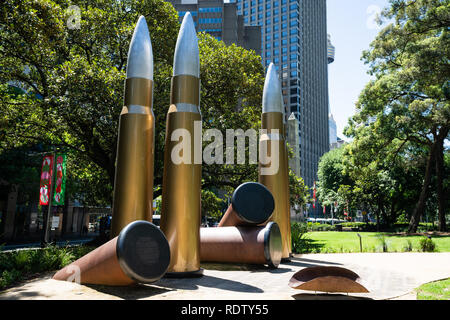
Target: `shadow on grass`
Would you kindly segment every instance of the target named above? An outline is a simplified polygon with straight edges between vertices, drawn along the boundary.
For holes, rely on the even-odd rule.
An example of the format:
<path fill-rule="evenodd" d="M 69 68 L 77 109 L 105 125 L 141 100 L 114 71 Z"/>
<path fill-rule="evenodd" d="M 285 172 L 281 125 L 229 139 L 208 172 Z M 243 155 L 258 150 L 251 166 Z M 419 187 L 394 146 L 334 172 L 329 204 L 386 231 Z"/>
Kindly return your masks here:
<path fill-rule="evenodd" d="M 325 246 L 325 243 L 317 240 L 315 240 L 308 238 L 304 238 L 297 244 L 293 246 L 293 250 L 294 250 L 296 254 L 297 254 L 320 253 Z"/>

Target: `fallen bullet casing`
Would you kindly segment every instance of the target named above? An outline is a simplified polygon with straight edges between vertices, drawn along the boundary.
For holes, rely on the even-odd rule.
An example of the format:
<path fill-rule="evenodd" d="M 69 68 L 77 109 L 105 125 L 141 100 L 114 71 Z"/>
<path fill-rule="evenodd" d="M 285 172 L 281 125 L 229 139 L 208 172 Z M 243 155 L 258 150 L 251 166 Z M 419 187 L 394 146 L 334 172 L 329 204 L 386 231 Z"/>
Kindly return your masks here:
<path fill-rule="evenodd" d="M 232 226 L 240 226 L 259 225 L 269 220 L 273 213 L 275 204 L 274 199 L 270 191 L 263 184 L 252 182 L 241 184 L 234 192 L 231 199 L 231 204 L 219 223 L 219 227 Z"/>
<path fill-rule="evenodd" d="M 273 268 L 277 268 L 280 263 L 282 255 L 281 251 L 282 247 L 280 231 L 276 223 L 270 222 L 264 227 L 251 226 L 211 228 L 201 228 L 200 233 L 200 242 L 201 262 L 237 263 L 256 264 L 267 265 Z"/>
<path fill-rule="evenodd" d="M 166 238 L 159 228 L 147 221 L 136 221 L 131 223 L 122 230 L 119 235 L 103 245 L 94 250 L 57 272 L 52 278 L 56 280 L 79 282 L 81 284 L 91 284 L 115 286 L 125 286 L 137 283 L 153 283 L 162 277 L 165 273 L 169 265 L 170 257 L 170 249 Z"/>

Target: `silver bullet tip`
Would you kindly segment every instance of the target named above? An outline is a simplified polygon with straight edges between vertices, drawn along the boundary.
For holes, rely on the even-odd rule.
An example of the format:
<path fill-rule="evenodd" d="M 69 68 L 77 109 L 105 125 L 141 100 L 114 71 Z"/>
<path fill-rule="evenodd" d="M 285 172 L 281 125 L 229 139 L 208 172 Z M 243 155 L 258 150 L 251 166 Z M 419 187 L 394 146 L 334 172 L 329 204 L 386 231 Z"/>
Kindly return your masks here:
<path fill-rule="evenodd" d="M 143 78 L 153 80 L 153 58 L 152 45 L 147 24 L 144 16 L 140 16 L 135 28 L 130 44 L 128 55 L 126 78 Z"/>
<path fill-rule="evenodd" d="M 196 77 L 200 77 L 200 66 L 199 55 L 198 40 L 193 19 L 191 13 L 187 12 L 184 17 L 180 28 L 175 49 L 173 71 L 173 76 L 182 75 L 191 75 Z"/>
<path fill-rule="evenodd" d="M 265 80 L 263 95 L 262 111 L 263 113 L 272 112 L 279 112 L 284 114 L 283 100 L 282 95 L 281 84 L 274 64 L 271 63 L 268 68 Z"/>

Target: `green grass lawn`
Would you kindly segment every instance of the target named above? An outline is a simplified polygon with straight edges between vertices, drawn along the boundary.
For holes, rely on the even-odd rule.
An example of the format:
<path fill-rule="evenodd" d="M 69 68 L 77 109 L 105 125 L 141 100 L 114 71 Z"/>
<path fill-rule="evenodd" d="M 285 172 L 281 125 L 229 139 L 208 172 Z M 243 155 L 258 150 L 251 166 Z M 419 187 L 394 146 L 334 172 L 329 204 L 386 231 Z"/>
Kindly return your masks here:
<path fill-rule="evenodd" d="M 434 282 L 423 285 L 417 289 L 416 288 L 417 294 L 417 300 L 450 300 L 450 279 Z"/>
<path fill-rule="evenodd" d="M 420 251 L 420 247 L 419 242 L 424 236 L 403 236 L 372 232 L 310 232 L 305 236 L 309 239 L 308 244 L 312 253 L 353 253 L 360 252 L 360 245 L 358 233 L 362 236 L 362 242 L 363 252 L 383 252 L 383 243 L 379 236 L 383 236 L 388 252 L 404 252 L 411 251 L 404 248 L 409 246 L 408 241 L 410 241 L 413 253 Z M 450 236 L 436 236 L 431 239 L 436 243 L 436 252 L 450 252 Z"/>

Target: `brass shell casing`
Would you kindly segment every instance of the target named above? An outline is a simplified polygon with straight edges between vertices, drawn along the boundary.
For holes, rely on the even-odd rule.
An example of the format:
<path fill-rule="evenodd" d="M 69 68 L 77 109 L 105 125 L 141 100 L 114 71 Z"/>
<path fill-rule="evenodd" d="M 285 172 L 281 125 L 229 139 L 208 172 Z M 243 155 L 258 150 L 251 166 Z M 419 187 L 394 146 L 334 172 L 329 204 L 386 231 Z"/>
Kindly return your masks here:
<path fill-rule="evenodd" d="M 278 139 L 267 140 L 267 149 L 270 155 L 271 145 L 274 143 L 278 144 L 279 156 L 279 169 L 277 173 L 273 175 L 261 175 L 261 167 L 271 166 L 267 165 L 259 164 L 259 182 L 267 187 L 271 192 L 275 201 L 275 208 L 272 216 L 270 220 L 277 223 L 280 229 L 282 241 L 282 259 L 289 259 L 291 251 L 291 231 L 289 197 L 289 181 L 288 164 L 286 144 L 284 136 L 284 130 L 283 117 L 282 113 L 274 112 L 262 113 L 262 129 L 266 129 L 270 135 L 270 130 L 274 130 L 278 129 L 280 134 Z"/>
<path fill-rule="evenodd" d="M 155 131 L 154 116 L 151 108 L 152 80 L 136 78 L 131 83 L 127 78 L 125 93 L 125 105 L 120 116 L 115 179 L 114 187 L 113 210 L 111 232 L 111 238 L 118 236 L 121 230 L 130 223 L 137 220 L 152 221 L 153 207 L 152 209 L 153 195 L 154 157 L 154 139 Z M 129 103 L 141 101 L 149 105 L 135 105 Z M 136 106 L 139 113 L 131 113 L 135 107 Z"/>
<path fill-rule="evenodd" d="M 288 243 L 287 241 L 290 257 L 292 254 L 292 240 L 291 242 L 292 237 L 291 232 L 292 232 L 291 225 L 291 211 L 290 200 L 289 169 L 290 171 L 289 164 L 289 158 L 287 146 L 286 142 L 286 140 L 284 144 L 285 160 L 286 161 L 285 165 L 287 173 L 287 180 L 285 198 L 287 209 L 287 216 L 288 226 L 287 230 L 288 236 L 287 234 Z M 286 137 L 286 123 L 284 123 L 283 136 Z"/>
<path fill-rule="evenodd" d="M 183 109 L 177 110 L 176 104 L 171 104 L 167 116 L 164 161 L 162 200 L 161 229 L 168 239 L 171 253 L 171 260 L 168 270 L 170 274 L 181 274 L 200 272 L 200 234 L 201 212 L 201 175 L 202 171 L 201 164 L 195 163 L 194 155 L 196 146 L 201 145 L 201 136 L 199 141 L 195 141 L 196 137 L 194 133 L 195 122 L 202 120 L 200 112 L 184 112 Z M 172 81 L 172 88 L 171 103 L 181 103 L 192 105 L 195 110 L 199 110 L 198 105 L 191 104 L 199 99 L 193 91 L 198 92 L 199 78 L 183 75 L 174 77 Z M 172 133 L 178 129 L 186 129 L 190 134 L 191 140 L 190 147 L 191 159 L 190 163 L 175 164 L 171 159 L 173 147 L 183 142 L 171 141 Z M 198 85 L 184 81 L 185 85 L 181 88 L 174 84 L 181 78 L 189 78 Z"/>
<path fill-rule="evenodd" d="M 205 262 L 233 263 L 266 264 L 273 268 L 277 268 L 280 263 L 282 252 L 281 254 L 282 245 L 279 228 L 277 224 L 273 222 L 269 222 L 266 227 L 250 226 L 227 227 L 209 228 L 200 228 L 201 242 L 201 260 Z"/>

